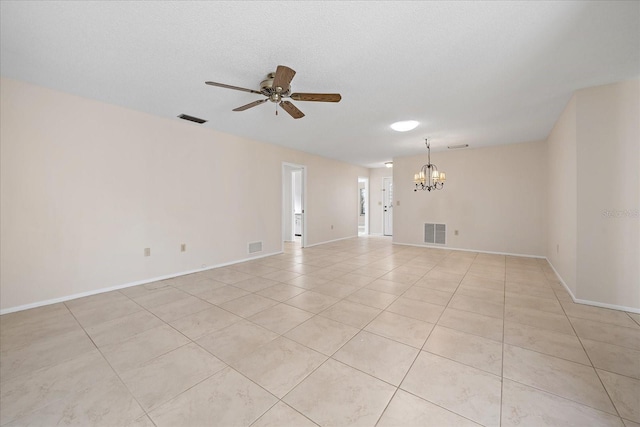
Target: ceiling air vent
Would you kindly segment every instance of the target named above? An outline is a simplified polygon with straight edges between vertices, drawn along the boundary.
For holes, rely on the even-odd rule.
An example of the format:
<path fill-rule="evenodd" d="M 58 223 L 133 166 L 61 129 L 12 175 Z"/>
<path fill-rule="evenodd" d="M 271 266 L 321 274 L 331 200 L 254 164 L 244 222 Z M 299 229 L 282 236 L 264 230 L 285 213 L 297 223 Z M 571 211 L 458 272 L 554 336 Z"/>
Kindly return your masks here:
<path fill-rule="evenodd" d="M 444 224 L 424 223 L 424 243 L 444 245 L 446 244 L 446 225 Z"/>
<path fill-rule="evenodd" d="M 469 145 L 467 144 L 461 144 L 459 145 L 454 145 L 446 147 L 449 149 L 461 149 L 469 147 Z"/>
<path fill-rule="evenodd" d="M 202 124 L 206 122 L 206 120 L 192 116 L 184 114 L 181 114 L 177 117 L 184 120 L 186 120 L 200 124 Z"/>

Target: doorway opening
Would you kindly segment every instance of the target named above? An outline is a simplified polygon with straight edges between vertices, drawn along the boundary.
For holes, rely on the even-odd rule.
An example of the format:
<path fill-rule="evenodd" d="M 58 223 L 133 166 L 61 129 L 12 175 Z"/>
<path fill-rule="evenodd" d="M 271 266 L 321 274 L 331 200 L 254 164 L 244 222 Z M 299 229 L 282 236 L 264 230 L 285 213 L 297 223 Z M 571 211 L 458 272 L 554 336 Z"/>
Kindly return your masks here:
<path fill-rule="evenodd" d="M 392 177 L 384 177 L 383 180 L 383 235 L 388 236 L 392 236 L 393 232 L 393 181 Z"/>
<path fill-rule="evenodd" d="M 306 244 L 305 202 L 306 184 L 306 166 L 288 163 L 283 163 L 282 196 L 282 229 L 283 251 L 285 245 L 290 246 L 297 246 L 303 248 Z"/>
<path fill-rule="evenodd" d="M 359 177 L 358 180 L 358 235 L 369 235 L 369 178 Z"/>

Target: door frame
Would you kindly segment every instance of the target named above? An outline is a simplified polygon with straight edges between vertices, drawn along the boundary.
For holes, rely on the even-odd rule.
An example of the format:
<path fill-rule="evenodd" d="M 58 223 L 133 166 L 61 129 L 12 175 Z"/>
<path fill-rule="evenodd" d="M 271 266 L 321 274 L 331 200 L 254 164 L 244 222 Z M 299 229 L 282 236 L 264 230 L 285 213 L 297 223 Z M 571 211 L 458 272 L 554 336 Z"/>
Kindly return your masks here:
<path fill-rule="evenodd" d="M 369 235 L 370 231 L 369 230 L 370 224 L 369 226 L 370 219 L 369 221 L 370 213 L 370 206 L 369 183 L 369 177 L 358 177 L 358 184 L 363 181 L 365 185 L 364 187 L 365 199 L 365 216 L 364 231 L 364 235 Z M 359 190 L 359 184 L 358 187 Z"/>
<path fill-rule="evenodd" d="M 285 195 L 286 188 L 285 187 L 286 174 L 288 174 L 287 167 L 297 170 L 301 170 L 301 198 L 302 212 L 301 219 L 302 223 L 301 228 L 302 228 L 301 245 L 302 248 L 306 247 L 307 239 L 307 223 L 306 219 L 307 205 L 307 167 L 304 165 L 286 162 L 282 162 L 281 203 L 281 228 L 280 232 L 281 244 L 281 250 L 284 251 L 284 241 L 282 238 L 285 225 L 285 210 L 291 210 L 293 216 L 293 194 L 291 194 L 291 206 L 284 206 L 286 198 Z M 292 215 L 292 234 L 295 221 L 295 219 Z M 291 180 L 291 176 L 287 179 Z M 290 185 L 290 192 L 292 187 Z"/>

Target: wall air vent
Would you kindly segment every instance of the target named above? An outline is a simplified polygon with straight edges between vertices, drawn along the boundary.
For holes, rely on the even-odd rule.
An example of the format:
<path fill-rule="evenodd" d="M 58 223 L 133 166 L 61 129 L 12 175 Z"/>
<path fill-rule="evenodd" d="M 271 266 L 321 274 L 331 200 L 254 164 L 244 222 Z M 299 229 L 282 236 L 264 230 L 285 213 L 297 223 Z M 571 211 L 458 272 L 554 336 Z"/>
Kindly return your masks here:
<path fill-rule="evenodd" d="M 467 144 L 461 144 L 459 145 L 454 145 L 446 147 L 449 149 L 460 149 L 467 148 L 470 146 Z"/>
<path fill-rule="evenodd" d="M 248 244 L 248 253 L 250 254 L 260 252 L 263 250 L 262 245 L 262 241 L 257 241 L 259 242 L 252 242 Z"/>
<path fill-rule="evenodd" d="M 202 124 L 206 122 L 206 120 L 202 119 L 192 116 L 184 114 L 181 114 L 177 117 L 184 120 L 186 120 L 200 124 Z"/>
<path fill-rule="evenodd" d="M 446 244 L 446 225 L 444 224 L 424 223 L 424 243 L 444 245 Z"/>

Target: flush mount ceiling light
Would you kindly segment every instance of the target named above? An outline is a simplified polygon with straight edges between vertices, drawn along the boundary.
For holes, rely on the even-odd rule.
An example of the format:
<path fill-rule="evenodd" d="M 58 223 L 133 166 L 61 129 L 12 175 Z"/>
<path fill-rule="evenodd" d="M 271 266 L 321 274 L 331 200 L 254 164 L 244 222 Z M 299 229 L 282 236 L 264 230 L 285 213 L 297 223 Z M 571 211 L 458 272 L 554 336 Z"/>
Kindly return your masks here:
<path fill-rule="evenodd" d="M 426 138 L 425 141 L 428 152 L 428 163 L 422 166 L 421 170 L 413 176 L 415 185 L 414 191 L 423 190 L 431 191 L 434 190 L 439 190 L 443 188 L 446 177 L 444 172 L 439 172 L 435 164 L 431 164 L 430 157 L 430 144 Z"/>
<path fill-rule="evenodd" d="M 414 129 L 418 126 L 419 122 L 414 120 L 411 120 L 407 121 L 399 121 L 392 124 L 389 126 L 394 130 L 400 132 L 404 132 L 409 131 Z"/>
<path fill-rule="evenodd" d="M 392 168 L 393 166 L 393 162 L 386 162 L 384 163 L 386 168 Z"/>

